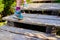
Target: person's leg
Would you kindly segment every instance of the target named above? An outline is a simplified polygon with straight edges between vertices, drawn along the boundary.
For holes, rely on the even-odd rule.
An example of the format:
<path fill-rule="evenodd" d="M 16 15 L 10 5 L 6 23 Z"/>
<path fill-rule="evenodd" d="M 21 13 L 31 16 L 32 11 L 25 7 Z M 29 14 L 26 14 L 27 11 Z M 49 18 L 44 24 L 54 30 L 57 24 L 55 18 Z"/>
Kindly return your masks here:
<path fill-rule="evenodd" d="M 24 7 L 27 7 L 28 5 L 26 0 L 24 0 Z"/>
<path fill-rule="evenodd" d="M 21 1 L 23 0 L 16 0 L 16 9 L 14 14 L 15 16 L 15 18 L 22 19 L 23 19 L 23 17 L 21 11 L 21 6 L 20 8 L 21 4 Z"/>

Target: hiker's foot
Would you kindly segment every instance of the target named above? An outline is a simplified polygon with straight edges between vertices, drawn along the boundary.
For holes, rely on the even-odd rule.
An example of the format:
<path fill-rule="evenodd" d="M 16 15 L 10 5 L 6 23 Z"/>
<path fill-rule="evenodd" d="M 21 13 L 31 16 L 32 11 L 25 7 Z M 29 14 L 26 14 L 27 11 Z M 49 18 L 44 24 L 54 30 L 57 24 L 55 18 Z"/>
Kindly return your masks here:
<path fill-rule="evenodd" d="M 24 4 L 24 7 L 27 7 L 28 5 L 29 4 Z"/>
<path fill-rule="evenodd" d="M 21 15 L 20 9 L 19 11 L 15 11 L 14 16 L 19 16 L 20 13 Z"/>
<path fill-rule="evenodd" d="M 14 18 L 19 19 L 23 19 L 23 15 L 22 15 L 21 11 L 15 11 L 14 15 L 13 16 Z"/>
<path fill-rule="evenodd" d="M 20 13 L 18 17 L 18 19 L 22 20 L 23 19 L 23 15 Z"/>

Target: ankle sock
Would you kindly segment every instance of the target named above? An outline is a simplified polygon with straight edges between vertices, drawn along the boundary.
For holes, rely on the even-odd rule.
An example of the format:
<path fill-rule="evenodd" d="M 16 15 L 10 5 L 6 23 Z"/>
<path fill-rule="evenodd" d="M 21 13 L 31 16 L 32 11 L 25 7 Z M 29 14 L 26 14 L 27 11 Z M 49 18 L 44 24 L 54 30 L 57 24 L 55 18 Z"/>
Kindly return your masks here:
<path fill-rule="evenodd" d="M 16 7 L 17 12 L 19 9 L 20 11 L 20 7 Z"/>

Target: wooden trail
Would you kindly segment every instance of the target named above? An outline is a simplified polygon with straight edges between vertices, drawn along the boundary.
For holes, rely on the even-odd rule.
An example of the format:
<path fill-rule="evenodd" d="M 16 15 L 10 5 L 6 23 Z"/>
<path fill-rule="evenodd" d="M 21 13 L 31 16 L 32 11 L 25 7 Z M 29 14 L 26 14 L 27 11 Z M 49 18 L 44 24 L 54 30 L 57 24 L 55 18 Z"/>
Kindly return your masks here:
<path fill-rule="evenodd" d="M 23 23 L 36 25 L 40 25 L 47 26 L 51 26 L 60 27 L 60 17 L 55 16 L 43 15 L 38 14 L 40 15 L 34 14 L 23 14 L 24 17 L 23 20 L 20 20 L 13 18 L 13 15 L 5 17 L 2 19 L 5 20 L 10 21 Z"/>
<path fill-rule="evenodd" d="M 39 11 L 44 10 L 60 10 L 60 3 L 30 3 L 30 5 L 29 3 L 27 7 L 20 6 L 22 7 L 21 10 L 33 10 L 31 11 L 35 10 Z"/>
<path fill-rule="evenodd" d="M 55 0 L 31 0 L 34 1 L 57 1 Z"/>
<path fill-rule="evenodd" d="M 45 39 L 53 40 L 57 40 L 57 38 L 55 37 L 47 36 L 49 35 L 42 32 L 35 31 L 26 29 L 13 27 L 9 26 L 5 25 L 7 26 L 0 27 L 0 30 L 6 31 L 12 33 L 16 34 L 23 35 L 27 36 L 28 38 L 33 37 L 34 38 L 38 38 L 35 40 L 39 40 L 37 39 L 42 40 L 47 40 Z"/>

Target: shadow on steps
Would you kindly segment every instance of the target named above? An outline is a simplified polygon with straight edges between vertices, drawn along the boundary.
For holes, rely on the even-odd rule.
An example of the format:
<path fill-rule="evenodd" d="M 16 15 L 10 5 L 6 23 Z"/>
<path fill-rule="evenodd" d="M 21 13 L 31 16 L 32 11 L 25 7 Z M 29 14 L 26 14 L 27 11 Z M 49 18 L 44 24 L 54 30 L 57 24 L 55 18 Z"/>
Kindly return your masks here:
<path fill-rule="evenodd" d="M 21 23 L 14 22 L 14 26 L 19 28 L 23 28 L 33 30 L 44 32 L 46 32 L 46 27 L 42 26 L 33 25 Z"/>

